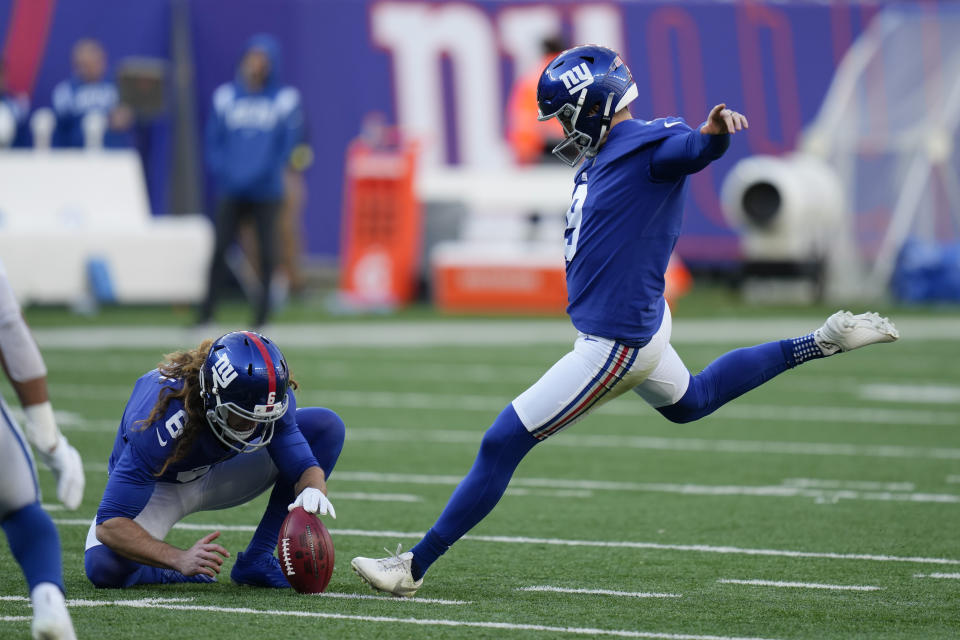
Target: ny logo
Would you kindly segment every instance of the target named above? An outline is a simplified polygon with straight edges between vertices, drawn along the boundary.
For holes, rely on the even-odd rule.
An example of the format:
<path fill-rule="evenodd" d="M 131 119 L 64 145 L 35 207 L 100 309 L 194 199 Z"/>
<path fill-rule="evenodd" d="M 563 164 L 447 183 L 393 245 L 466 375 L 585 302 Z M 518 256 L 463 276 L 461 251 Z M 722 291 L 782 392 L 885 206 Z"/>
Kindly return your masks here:
<path fill-rule="evenodd" d="M 578 66 L 572 68 L 559 75 L 569 93 L 572 95 L 587 87 L 594 82 L 594 78 L 586 63 L 582 63 Z"/>
<path fill-rule="evenodd" d="M 215 388 L 225 388 L 236 378 L 238 374 L 228 359 L 225 353 L 221 352 L 214 366 L 214 380 Z"/>

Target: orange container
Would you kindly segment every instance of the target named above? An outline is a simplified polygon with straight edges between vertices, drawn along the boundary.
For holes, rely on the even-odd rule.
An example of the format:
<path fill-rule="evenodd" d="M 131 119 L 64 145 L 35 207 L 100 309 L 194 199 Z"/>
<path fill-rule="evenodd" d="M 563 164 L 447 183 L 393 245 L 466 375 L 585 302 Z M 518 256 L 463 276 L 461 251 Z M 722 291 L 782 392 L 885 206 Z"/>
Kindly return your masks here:
<path fill-rule="evenodd" d="M 422 240 L 422 219 L 421 208 L 415 193 L 416 146 L 412 144 L 404 144 L 394 148 L 373 148 L 360 139 L 350 145 L 347 151 L 341 257 L 341 292 L 352 304 L 395 305 L 411 301 L 415 295 Z"/>
<path fill-rule="evenodd" d="M 431 262 L 434 304 L 441 309 L 451 311 L 509 311 L 563 313 L 567 303 L 562 254 L 543 256 L 524 254 L 519 250 L 515 252 L 498 252 L 491 254 L 467 250 L 457 250 L 451 246 L 434 251 Z"/>

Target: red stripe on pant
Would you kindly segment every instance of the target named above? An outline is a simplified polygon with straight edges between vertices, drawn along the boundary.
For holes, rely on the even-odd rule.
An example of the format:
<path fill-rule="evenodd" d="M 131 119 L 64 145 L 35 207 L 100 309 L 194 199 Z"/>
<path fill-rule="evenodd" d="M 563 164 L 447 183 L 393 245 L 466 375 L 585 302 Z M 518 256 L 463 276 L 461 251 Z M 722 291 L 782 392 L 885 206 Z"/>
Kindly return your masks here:
<path fill-rule="evenodd" d="M 581 403 L 563 418 L 555 424 L 550 427 L 535 434 L 535 437 L 542 440 L 548 437 L 570 423 L 602 397 L 609 389 L 607 386 L 611 379 L 617 377 L 622 370 L 624 361 L 632 349 L 625 346 L 617 347 L 622 349 L 613 368 L 607 375 Z"/>

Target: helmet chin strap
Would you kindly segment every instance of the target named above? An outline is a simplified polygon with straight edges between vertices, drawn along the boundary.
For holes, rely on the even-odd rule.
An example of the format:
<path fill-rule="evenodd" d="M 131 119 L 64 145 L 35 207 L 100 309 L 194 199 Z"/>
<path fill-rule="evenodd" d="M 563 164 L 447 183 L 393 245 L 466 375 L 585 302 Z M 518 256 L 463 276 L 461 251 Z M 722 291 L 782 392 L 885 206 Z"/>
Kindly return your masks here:
<path fill-rule="evenodd" d="M 597 154 L 601 145 L 604 141 L 609 130 L 609 126 L 612 119 L 611 107 L 614 93 L 612 92 L 608 94 L 603 113 L 601 117 L 601 128 L 597 139 L 588 150 L 586 155 L 591 158 Z"/>

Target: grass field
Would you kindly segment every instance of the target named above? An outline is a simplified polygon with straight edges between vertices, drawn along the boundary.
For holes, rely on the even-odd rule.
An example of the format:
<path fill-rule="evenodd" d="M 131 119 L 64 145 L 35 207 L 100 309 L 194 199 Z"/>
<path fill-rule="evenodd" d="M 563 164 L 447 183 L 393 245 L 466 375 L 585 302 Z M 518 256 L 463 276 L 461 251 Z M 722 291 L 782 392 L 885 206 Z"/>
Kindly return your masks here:
<path fill-rule="evenodd" d="M 140 311 L 79 322 L 55 311 L 30 314 L 50 370 L 51 392 L 64 432 L 83 454 L 89 484 L 79 511 L 51 510 L 62 536 L 66 582 L 78 636 L 92 638 L 560 638 L 567 637 L 848 639 L 960 637 L 960 314 L 904 312 L 903 340 L 811 363 L 790 371 L 697 424 L 672 425 L 633 396 L 622 397 L 530 453 L 496 510 L 434 566 L 414 600 L 376 598 L 349 569 L 350 558 L 414 544 L 432 523 L 473 459 L 482 433 L 501 408 L 568 350 L 574 335 L 563 319 L 443 319 L 428 312 L 348 323 L 342 318 L 304 326 L 309 314 L 285 316 L 272 330 L 301 384 L 300 406 L 325 405 L 340 413 L 348 426 L 347 442 L 329 487 L 339 518 L 328 522 L 337 549 L 336 569 L 326 596 L 307 596 L 232 586 L 228 579 L 230 559 L 218 584 L 100 591 L 83 576 L 83 541 L 106 480 L 105 463 L 133 379 L 154 366 L 163 351 L 195 341 L 177 313 Z M 728 349 L 819 325 L 822 313 L 722 309 L 723 324 L 712 325 L 708 308 L 675 313 L 674 345 L 694 371 Z M 184 547 L 213 529 L 232 553 L 243 549 L 266 501 L 264 497 L 240 508 L 192 515 L 167 541 Z M 27 637 L 30 611 L 22 578 L 5 546 L 0 551 L 0 638 Z M 40 471 L 46 504 L 56 509 L 51 474 Z M 142 323 L 167 325 L 161 331 L 145 332 Z"/>

